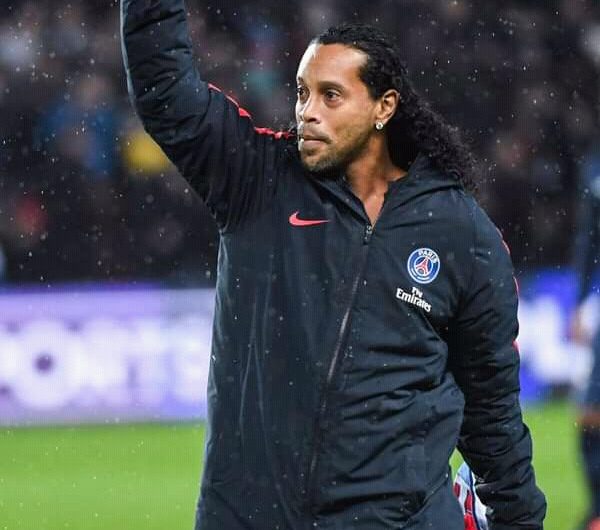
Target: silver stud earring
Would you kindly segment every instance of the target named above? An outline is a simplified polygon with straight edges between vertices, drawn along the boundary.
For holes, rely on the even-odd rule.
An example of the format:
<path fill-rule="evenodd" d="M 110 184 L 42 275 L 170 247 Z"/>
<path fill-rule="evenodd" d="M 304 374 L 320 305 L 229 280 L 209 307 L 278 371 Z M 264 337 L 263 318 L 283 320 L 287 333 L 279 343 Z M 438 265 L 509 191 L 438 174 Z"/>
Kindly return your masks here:
<path fill-rule="evenodd" d="M 384 126 L 383 122 L 379 121 L 377 123 L 376 121 L 375 128 L 379 131 L 381 131 L 382 130 Z"/>

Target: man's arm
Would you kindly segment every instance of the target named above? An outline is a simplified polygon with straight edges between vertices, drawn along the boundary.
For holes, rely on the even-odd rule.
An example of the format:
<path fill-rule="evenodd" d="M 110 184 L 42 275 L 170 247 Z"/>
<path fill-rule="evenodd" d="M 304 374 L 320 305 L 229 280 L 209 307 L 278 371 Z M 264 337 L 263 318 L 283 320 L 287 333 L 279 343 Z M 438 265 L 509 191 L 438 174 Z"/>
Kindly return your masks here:
<path fill-rule="evenodd" d="M 449 334 L 450 365 L 456 380 L 465 396 L 464 418 L 458 448 L 478 479 L 476 489 L 478 496 L 487 507 L 490 530 L 542 529 L 546 507 L 545 498 L 536 485 L 532 464 L 532 443 L 528 429 L 523 423 L 519 401 L 519 358 L 515 341 L 518 330 L 517 315 L 517 290 L 509 255 L 496 228 L 479 208 L 475 206 L 474 219 L 477 233 L 472 251 L 474 260 L 471 280 L 460 310 Z"/>
<path fill-rule="evenodd" d="M 248 218 L 257 215 L 268 206 L 278 183 L 278 170 L 284 150 L 283 134 L 258 133 L 247 113 L 225 95 L 202 80 L 195 66 L 187 25 L 184 0 L 121 0 L 121 29 L 123 57 L 127 75 L 128 89 L 134 106 L 146 129 L 208 206 L 222 231 L 230 231 Z"/>

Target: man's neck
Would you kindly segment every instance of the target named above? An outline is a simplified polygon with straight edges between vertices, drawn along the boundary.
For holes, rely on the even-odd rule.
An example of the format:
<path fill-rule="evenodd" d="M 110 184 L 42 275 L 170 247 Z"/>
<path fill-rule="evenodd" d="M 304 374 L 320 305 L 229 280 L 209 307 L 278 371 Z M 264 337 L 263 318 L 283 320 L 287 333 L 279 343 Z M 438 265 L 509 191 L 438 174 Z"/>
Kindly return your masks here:
<path fill-rule="evenodd" d="M 353 192 L 361 201 L 372 225 L 375 225 L 383 206 L 385 193 L 387 192 L 390 182 L 403 178 L 408 172 L 393 164 L 385 144 L 384 149 L 371 150 L 369 154 L 356 160 L 346 168 L 346 178 Z"/>
<path fill-rule="evenodd" d="M 353 192 L 363 203 L 372 198 L 381 197 L 386 193 L 390 182 L 400 179 L 406 175 L 407 171 L 395 165 L 388 155 L 379 157 L 364 157 L 350 164 L 346 170 L 346 178 Z"/>

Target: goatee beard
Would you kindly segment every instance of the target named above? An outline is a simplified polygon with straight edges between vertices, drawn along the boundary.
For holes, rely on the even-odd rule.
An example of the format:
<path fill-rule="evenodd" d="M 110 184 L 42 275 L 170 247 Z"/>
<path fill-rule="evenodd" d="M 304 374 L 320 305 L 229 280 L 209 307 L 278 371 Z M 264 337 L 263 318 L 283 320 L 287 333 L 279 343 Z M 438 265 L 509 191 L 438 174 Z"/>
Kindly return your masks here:
<path fill-rule="evenodd" d="M 343 169 L 340 164 L 332 163 L 327 163 L 321 168 L 318 163 L 315 167 L 311 167 L 304 162 L 300 156 L 300 161 L 304 169 L 310 173 L 315 177 L 319 179 L 328 180 L 334 180 L 340 177 L 343 173 Z"/>
<path fill-rule="evenodd" d="M 301 155 L 299 158 L 303 168 L 317 178 L 324 179 L 330 179 L 334 180 L 344 173 L 344 169 L 340 163 L 334 161 L 328 160 L 315 164 L 314 166 L 310 166 L 303 160 Z"/>

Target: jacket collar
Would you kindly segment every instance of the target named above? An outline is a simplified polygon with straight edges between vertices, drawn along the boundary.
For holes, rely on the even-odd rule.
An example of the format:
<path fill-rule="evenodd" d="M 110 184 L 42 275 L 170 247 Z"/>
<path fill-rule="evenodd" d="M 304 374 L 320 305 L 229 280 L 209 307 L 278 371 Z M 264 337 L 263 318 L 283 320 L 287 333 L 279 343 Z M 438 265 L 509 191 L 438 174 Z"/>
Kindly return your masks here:
<path fill-rule="evenodd" d="M 396 207 L 409 202 L 420 196 L 446 189 L 457 188 L 462 188 L 461 184 L 453 177 L 439 170 L 427 154 L 419 153 L 409 168 L 405 176 L 395 181 L 390 182 L 385 196 L 386 208 Z M 367 217 L 361 201 L 352 191 L 343 174 L 326 178 L 316 176 L 310 173 L 305 174 L 317 185 L 326 189 L 344 203 L 355 213 L 362 218 Z M 393 205 L 386 205 L 389 201 Z"/>

